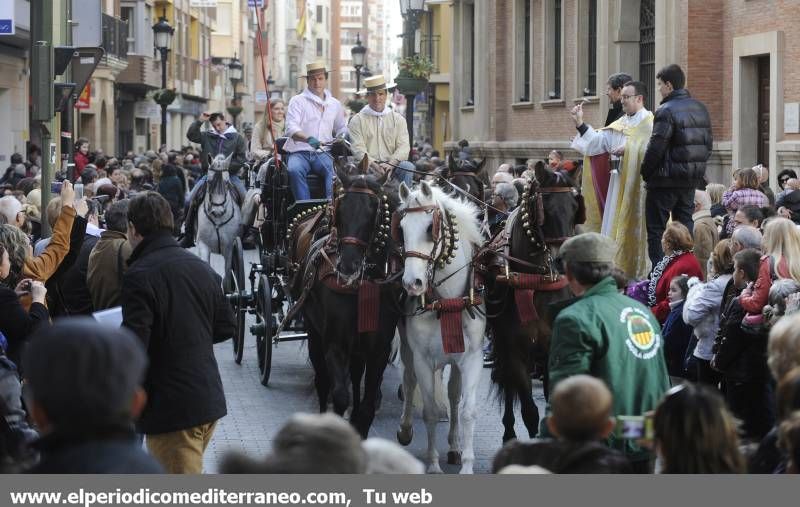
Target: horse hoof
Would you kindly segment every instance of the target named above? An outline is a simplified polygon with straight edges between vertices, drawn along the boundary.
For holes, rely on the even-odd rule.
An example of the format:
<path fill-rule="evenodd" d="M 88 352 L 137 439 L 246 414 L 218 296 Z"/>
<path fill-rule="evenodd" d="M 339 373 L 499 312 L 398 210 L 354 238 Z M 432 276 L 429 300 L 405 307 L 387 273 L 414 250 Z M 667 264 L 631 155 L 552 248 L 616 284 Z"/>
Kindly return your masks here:
<path fill-rule="evenodd" d="M 450 465 L 460 465 L 462 464 L 461 453 L 462 452 L 456 451 L 449 451 L 447 455 L 447 463 Z"/>
<path fill-rule="evenodd" d="M 397 434 L 397 438 L 398 442 L 403 446 L 408 446 L 411 442 L 413 438 L 413 427 L 409 427 L 407 430 L 402 428 L 398 429 Z"/>
<path fill-rule="evenodd" d="M 443 474 L 443 472 L 438 463 L 433 463 L 427 467 L 426 472 L 428 474 Z"/>

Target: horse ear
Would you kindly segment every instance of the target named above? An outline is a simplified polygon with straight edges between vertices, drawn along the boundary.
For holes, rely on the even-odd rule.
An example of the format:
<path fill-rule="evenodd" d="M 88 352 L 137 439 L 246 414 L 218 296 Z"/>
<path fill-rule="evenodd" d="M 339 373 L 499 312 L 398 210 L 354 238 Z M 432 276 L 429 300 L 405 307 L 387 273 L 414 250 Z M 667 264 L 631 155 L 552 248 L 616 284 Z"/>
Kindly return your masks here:
<path fill-rule="evenodd" d="M 488 159 L 489 158 L 483 158 L 477 165 L 475 173 L 477 175 L 479 175 L 486 171 L 486 163 Z"/>
<path fill-rule="evenodd" d="M 207 163 L 208 166 L 211 166 L 213 162 L 213 160 L 210 154 L 211 153 L 206 153 Z"/>
<path fill-rule="evenodd" d="M 408 187 L 405 182 L 401 182 L 399 189 L 399 197 L 401 201 L 401 202 L 405 203 L 410 195 L 410 191 Z"/>
<path fill-rule="evenodd" d="M 428 182 L 423 180 L 420 185 L 423 196 L 429 199 L 433 199 L 433 196 L 431 187 L 428 183 Z"/>
<path fill-rule="evenodd" d="M 367 174 L 369 169 L 370 162 L 369 161 L 369 157 L 366 153 L 360 162 L 358 168 L 359 174 Z"/>

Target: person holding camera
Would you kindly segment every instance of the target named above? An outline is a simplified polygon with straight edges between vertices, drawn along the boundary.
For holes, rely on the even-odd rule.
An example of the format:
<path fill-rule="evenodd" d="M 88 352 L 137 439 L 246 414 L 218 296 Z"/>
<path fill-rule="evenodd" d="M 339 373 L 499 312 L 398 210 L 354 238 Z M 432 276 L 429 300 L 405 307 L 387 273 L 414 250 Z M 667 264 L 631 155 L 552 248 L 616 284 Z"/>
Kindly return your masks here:
<path fill-rule="evenodd" d="M 559 254 L 569 286 L 576 298 L 556 305 L 553 311 L 554 320 L 550 346 L 548 369 L 550 395 L 562 380 L 578 374 L 592 375 L 604 381 L 613 395 L 613 416 L 639 416 L 654 409 L 670 385 L 663 350 L 664 345 L 660 326 L 649 308 L 619 292 L 613 275 L 616 245 L 610 238 L 596 233 L 586 233 L 569 238 L 562 246 Z M 634 440 L 622 440 L 612 435 L 606 443 L 626 454 L 635 472 L 649 471 L 652 454 L 638 446 Z"/>

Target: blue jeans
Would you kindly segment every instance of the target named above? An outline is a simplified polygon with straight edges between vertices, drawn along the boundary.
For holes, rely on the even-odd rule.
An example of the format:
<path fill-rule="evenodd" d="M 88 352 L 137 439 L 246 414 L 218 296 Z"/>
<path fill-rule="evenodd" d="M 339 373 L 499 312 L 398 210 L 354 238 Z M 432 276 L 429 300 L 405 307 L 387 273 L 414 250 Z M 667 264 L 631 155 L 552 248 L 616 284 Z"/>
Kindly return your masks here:
<path fill-rule="evenodd" d="M 398 165 L 394 170 L 392 174 L 392 178 L 398 181 L 406 183 L 406 185 L 410 187 L 413 182 L 413 173 L 412 171 L 416 169 L 413 163 L 409 161 L 401 161 Z"/>
<path fill-rule="evenodd" d="M 230 175 L 229 180 L 240 193 L 243 200 L 246 195 L 247 191 L 243 183 L 240 178 L 236 175 Z M 201 177 L 195 184 L 190 193 L 189 197 L 188 202 L 191 203 L 200 187 L 206 183 L 207 179 L 207 174 Z"/>
<path fill-rule="evenodd" d="M 311 198 L 309 188 L 307 182 L 307 176 L 309 173 L 317 175 L 322 178 L 325 184 L 326 198 L 332 198 L 333 170 L 333 160 L 327 154 L 305 151 L 291 153 L 288 158 L 288 168 L 289 184 L 295 200 L 307 200 Z"/>

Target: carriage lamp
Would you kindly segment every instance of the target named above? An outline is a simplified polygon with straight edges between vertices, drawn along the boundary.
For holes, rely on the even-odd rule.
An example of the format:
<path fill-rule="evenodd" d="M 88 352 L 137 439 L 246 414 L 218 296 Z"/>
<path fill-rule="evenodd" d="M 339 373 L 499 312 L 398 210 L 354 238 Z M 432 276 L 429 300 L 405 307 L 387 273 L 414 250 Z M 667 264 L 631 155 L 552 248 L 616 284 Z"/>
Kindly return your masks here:
<path fill-rule="evenodd" d="M 174 32 L 174 28 L 168 23 L 166 16 L 166 8 L 164 8 L 163 13 L 156 24 L 152 28 L 154 35 L 154 48 L 159 51 L 161 60 L 161 89 L 166 91 L 167 85 L 167 55 L 171 48 L 171 43 Z M 167 145 L 167 103 L 161 103 L 160 145 Z"/>

